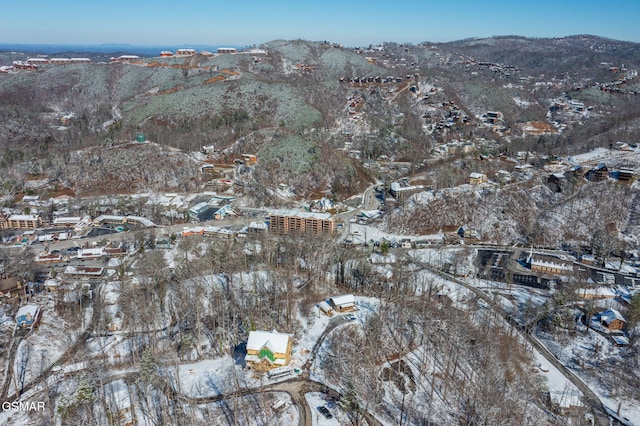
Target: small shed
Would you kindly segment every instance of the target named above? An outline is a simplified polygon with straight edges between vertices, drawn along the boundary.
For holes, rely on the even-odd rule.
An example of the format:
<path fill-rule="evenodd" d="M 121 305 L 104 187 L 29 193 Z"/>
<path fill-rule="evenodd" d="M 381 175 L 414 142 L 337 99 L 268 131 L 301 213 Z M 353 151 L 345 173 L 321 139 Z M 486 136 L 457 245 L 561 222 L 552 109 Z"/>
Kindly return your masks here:
<path fill-rule="evenodd" d="M 617 347 L 628 346 L 630 342 L 628 338 L 624 336 L 618 335 L 613 335 L 615 336 L 611 336 L 612 342 L 613 340 L 613 345 Z"/>
<path fill-rule="evenodd" d="M 334 315 L 334 311 L 330 305 L 327 301 L 322 301 L 317 305 L 320 312 L 321 312 L 329 317 L 331 317 Z"/>

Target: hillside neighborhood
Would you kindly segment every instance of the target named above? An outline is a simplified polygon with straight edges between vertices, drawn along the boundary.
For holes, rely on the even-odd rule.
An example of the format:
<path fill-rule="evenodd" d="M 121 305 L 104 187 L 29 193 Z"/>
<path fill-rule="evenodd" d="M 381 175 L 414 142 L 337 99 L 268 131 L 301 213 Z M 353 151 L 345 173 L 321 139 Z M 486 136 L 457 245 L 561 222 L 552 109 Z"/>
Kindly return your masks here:
<path fill-rule="evenodd" d="M 637 138 L 637 60 L 622 65 L 603 55 L 593 68 L 543 73 L 517 50 L 536 42 L 496 38 L 473 55 L 472 40 L 449 44 L 395 44 L 349 48 L 330 42 L 276 41 L 249 48 L 221 47 L 214 52 L 183 48 L 146 58 L 126 51 L 107 62 L 59 56 L 0 53 L 0 95 L 9 102 L 30 86 L 31 100 L 16 104 L 37 123 L 27 127 L 19 113 L 6 112 L 0 201 L 0 398 L 5 404 L 46 402 L 43 412 L 0 410 L 2 424 L 166 424 L 275 424 L 324 425 L 503 424 L 640 425 L 640 403 L 637 344 L 640 321 L 640 149 Z M 515 43 L 512 63 L 494 60 L 506 42 Z M 47 84 L 75 79 L 68 89 Z M 39 98 L 47 107 L 30 110 Z M 537 42 L 563 46 L 561 39 Z M 19 147 L 31 140 L 31 153 Z"/>

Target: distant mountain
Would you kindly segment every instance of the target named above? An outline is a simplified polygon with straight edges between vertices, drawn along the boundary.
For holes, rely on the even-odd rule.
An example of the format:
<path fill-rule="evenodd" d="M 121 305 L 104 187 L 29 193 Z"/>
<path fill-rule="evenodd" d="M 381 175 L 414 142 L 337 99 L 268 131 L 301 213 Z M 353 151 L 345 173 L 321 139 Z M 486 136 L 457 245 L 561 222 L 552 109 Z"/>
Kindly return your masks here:
<path fill-rule="evenodd" d="M 230 47 L 241 48 L 241 46 L 204 45 L 200 44 L 195 45 L 191 44 L 179 45 L 167 45 L 147 46 L 127 44 L 119 44 L 115 43 L 111 44 L 87 45 L 77 44 L 20 44 L 0 43 L 0 51 L 33 53 L 49 55 L 57 54 L 62 52 L 67 53 L 114 54 L 124 52 L 135 55 L 142 56 L 157 56 L 160 51 L 167 50 L 175 51 L 180 48 L 192 48 L 201 51 L 203 50 L 215 52 L 219 47 Z"/>
<path fill-rule="evenodd" d="M 215 51 L 217 46 L 140 46 L 118 45 L 86 46 L 36 46 L 0 45 L 10 51 L 21 50 L 22 54 L 0 53 L 0 67 L 39 54 L 91 57 L 94 63 L 39 67 L 37 71 L 10 70 L 0 76 L 0 149 L 10 148 L 0 159 L 0 166 L 8 166 L 40 152 L 44 158 L 55 149 L 63 153 L 109 141 L 130 140 L 141 130 L 152 141 L 186 151 L 198 151 L 203 146 L 214 146 L 229 158 L 244 153 L 259 153 L 264 173 L 277 171 L 277 181 L 302 186 L 307 194 L 330 187 L 337 191 L 349 191 L 368 180 L 349 155 L 365 160 L 383 156 L 417 164 L 444 144 L 470 140 L 491 140 L 501 152 L 533 150 L 558 153 L 611 144 L 621 140 L 636 141 L 640 120 L 640 44 L 587 36 L 541 39 L 507 36 L 442 43 L 400 44 L 392 42 L 366 48 L 345 48 L 336 44 L 298 40 L 273 40 L 254 49 L 230 54 L 159 58 L 159 52 L 179 47 Z M 140 55 L 134 62 L 108 63 L 110 56 Z M 68 122 L 63 132 L 57 130 L 60 122 Z M 321 158 L 324 168 L 317 167 Z"/>
<path fill-rule="evenodd" d="M 638 43 L 614 40 L 590 35 L 576 35 L 559 38 L 529 38 L 517 36 L 505 36 L 464 40 L 440 44 L 440 49 L 461 54 L 468 55 L 478 61 L 502 63 L 514 65 L 533 73 L 554 73 L 562 69 L 568 72 L 578 71 L 588 77 L 590 72 L 602 62 L 617 64 L 640 64 L 640 51 Z"/>

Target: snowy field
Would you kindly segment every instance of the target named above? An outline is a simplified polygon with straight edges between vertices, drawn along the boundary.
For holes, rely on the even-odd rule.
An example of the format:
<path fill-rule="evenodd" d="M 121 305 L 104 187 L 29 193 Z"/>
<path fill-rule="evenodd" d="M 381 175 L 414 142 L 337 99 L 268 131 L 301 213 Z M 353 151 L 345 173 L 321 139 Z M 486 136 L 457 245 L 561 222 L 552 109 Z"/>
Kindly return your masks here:
<path fill-rule="evenodd" d="M 363 244 L 372 240 L 375 241 L 381 241 L 383 240 L 399 242 L 403 239 L 407 239 L 411 241 L 420 240 L 430 240 L 435 242 L 439 242 L 443 240 L 443 234 L 439 234 L 419 236 L 404 235 L 389 233 L 382 230 L 374 226 L 365 225 L 354 223 L 350 223 L 350 237 L 354 244 Z"/>

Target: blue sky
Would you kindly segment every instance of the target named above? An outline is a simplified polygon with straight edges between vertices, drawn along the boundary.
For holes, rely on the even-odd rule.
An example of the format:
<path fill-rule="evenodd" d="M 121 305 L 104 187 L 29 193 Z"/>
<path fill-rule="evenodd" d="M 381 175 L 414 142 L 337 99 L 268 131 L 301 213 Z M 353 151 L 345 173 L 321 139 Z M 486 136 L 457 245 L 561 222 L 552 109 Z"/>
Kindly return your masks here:
<path fill-rule="evenodd" d="M 496 35 L 519 35 L 535 37 L 552 37 L 579 34 L 592 34 L 616 39 L 640 42 L 640 32 L 637 28 L 640 11 L 640 1 L 612 2 L 589 0 L 488 1 L 460 0 L 455 2 L 426 0 L 384 1 L 373 0 L 277 1 L 231 0 L 223 1 L 113 0 L 109 1 L 73 0 L 7 0 L 0 10 L 0 43 L 92 44 L 113 43 L 126 43 L 138 45 L 251 45 L 278 39 L 328 40 L 350 46 L 374 44 L 386 41 L 417 43 L 423 41 L 437 42 Z M 620 10 L 608 12 L 615 5 Z"/>

